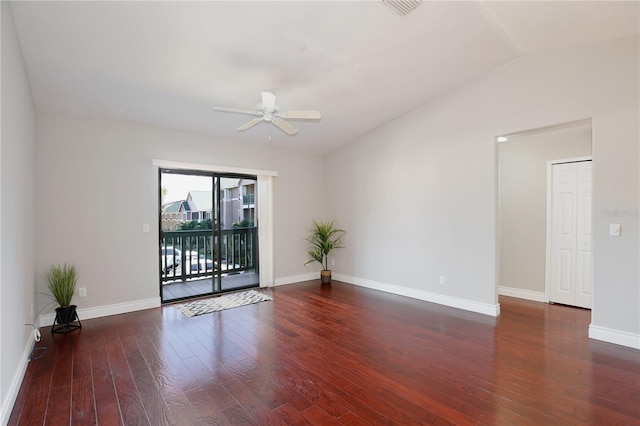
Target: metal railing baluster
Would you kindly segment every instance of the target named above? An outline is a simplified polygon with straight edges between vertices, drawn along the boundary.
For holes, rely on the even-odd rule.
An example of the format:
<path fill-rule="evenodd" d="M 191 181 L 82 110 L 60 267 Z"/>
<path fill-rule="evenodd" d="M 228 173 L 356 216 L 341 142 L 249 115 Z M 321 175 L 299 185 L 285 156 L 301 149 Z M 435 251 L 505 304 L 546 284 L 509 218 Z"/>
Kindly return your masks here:
<path fill-rule="evenodd" d="M 161 240 L 161 251 L 166 271 L 162 271 L 162 283 L 178 281 L 185 282 L 189 279 L 210 276 L 216 271 L 222 268 L 221 262 L 217 266 L 215 262 L 222 259 L 226 259 L 226 267 L 221 273 L 237 273 L 255 269 L 257 256 L 257 228 L 253 227 L 241 228 L 223 229 L 219 236 L 210 230 L 165 231 Z M 222 248 L 221 259 L 217 259 L 217 255 L 214 251 L 214 241 L 216 237 L 222 238 Z M 207 264 L 207 259 L 211 259 L 212 267 L 208 269 Z M 201 252 L 203 257 L 203 265 L 199 264 Z M 196 261 L 196 266 L 192 272 L 192 263 Z M 173 265 L 172 269 L 166 268 L 169 264 Z M 176 273 L 178 266 L 181 274 Z M 172 248 L 172 254 L 166 253 Z"/>

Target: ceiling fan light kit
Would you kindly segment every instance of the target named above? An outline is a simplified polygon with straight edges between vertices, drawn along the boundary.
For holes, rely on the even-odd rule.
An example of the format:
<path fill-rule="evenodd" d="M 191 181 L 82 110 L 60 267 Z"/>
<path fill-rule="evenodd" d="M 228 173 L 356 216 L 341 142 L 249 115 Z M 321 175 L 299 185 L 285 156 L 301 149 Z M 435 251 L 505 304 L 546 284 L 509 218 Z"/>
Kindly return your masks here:
<path fill-rule="evenodd" d="M 274 92 L 270 90 L 262 91 L 262 102 L 256 105 L 254 110 L 250 110 L 224 107 L 214 107 L 215 111 L 250 115 L 257 116 L 257 117 L 242 125 L 235 130 L 240 131 L 245 131 L 264 121 L 273 124 L 285 133 L 290 136 L 297 134 L 298 130 L 291 124 L 284 119 L 311 120 L 317 120 L 321 119 L 321 113 L 318 111 L 304 111 L 300 110 L 286 111 L 280 111 L 279 107 L 276 103 L 276 96 Z"/>

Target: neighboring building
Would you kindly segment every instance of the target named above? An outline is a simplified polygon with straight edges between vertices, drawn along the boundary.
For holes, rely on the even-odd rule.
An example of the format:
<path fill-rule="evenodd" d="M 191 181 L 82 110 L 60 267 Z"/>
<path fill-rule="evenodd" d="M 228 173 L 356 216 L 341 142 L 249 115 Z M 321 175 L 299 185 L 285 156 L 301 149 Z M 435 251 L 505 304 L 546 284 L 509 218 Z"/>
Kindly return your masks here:
<path fill-rule="evenodd" d="M 189 208 L 182 211 L 184 221 L 189 221 L 194 220 L 198 221 L 206 219 L 212 219 L 212 191 L 193 190 L 188 193 L 186 199 L 186 203 Z"/>
<path fill-rule="evenodd" d="M 164 231 L 172 231 L 177 229 L 178 225 L 184 221 L 183 217 L 184 217 L 186 211 L 188 211 L 189 207 L 185 200 L 181 200 L 168 203 L 163 206 L 161 218 L 161 229 Z"/>
<path fill-rule="evenodd" d="M 239 222 L 245 219 L 255 223 L 255 180 L 247 179 L 235 179 L 223 178 L 221 181 L 221 193 L 220 200 L 222 201 L 221 212 L 221 222 L 222 228 L 230 228 L 234 223 Z"/>
<path fill-rule="evenodd" d="M 245 179 L 222 178 L 220 182 L 221 224 L 223 229 L 231 228 L 233 224 L 246 219 L 254 224 L 256 215 L 255 210 L 255 180 Z M 176 202 L 166 206 L 176 209 L 175 215 L 177 219 L 175 226 L 182 222 L 195 220 L 199 221 L 213 218 L 213 208 L 212 191 L 194 190 L 188 193 L 186 199 L 182 202 Z M 173 210 L 171 216 L 172 221 L 174 217 Z M 164 227 L 164 219 L 162 229 L 170 230 Z"/>

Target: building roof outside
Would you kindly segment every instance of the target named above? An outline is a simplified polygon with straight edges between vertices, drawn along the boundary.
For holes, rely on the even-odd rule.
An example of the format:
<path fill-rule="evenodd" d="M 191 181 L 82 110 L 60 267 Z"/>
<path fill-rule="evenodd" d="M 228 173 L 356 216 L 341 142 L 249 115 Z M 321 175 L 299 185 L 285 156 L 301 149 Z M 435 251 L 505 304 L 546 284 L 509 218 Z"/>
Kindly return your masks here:
<path fill-rule="evenodd" d="M 178 213 L 180 210 L 181 204 L 184 203 L 186 204 L 185 200 L 178 200 L 180 201 L 176 201 L 165 204 L 162 210 L 162 213 L 165 214 Z"/>
<path fill-rule="evenodd" d="M 212 191 L 190 191 L 187 197 L 187 200 L 192 208 L 193 211 L 212 211 Z"/>

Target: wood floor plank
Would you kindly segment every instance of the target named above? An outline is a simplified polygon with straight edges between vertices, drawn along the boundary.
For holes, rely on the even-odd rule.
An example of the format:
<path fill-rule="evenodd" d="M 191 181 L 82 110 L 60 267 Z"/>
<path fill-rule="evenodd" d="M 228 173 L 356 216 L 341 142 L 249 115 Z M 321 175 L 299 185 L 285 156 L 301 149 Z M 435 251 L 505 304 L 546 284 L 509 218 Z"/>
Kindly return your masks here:
<path fill-rule="evenodd" d="M 149 369 L 144 366 L 132 370 L 132 374 L 138 390 L 142 396 L 142 404 L 151 425 L 178 424 L 177 420 L 170 411 Z"/>
<path fill-rule="evenodd" d="M 201 388 L 193 388 L 184 393 L 190 402 L 195 410 L 198 414 L 198 418 L 197 420 L 198 424 L 217 425 L 224 425 L 228 424 L 226 417 L 220 408 L 218 408 L 207 392 L 207 391 Z"/>
<path fill-rule="evenodd" d="M 91 352 L 93 385 L 94 396 L 96 403 L 96 415 L 99 424 L 119 425 L 123 424 L 110 365 L 106 350 L 101 344 L 93 347 Z"/>
<path fill-rule="evenodd" d="M 24 407 L 26 403 L 27 397 L 29 396 L 28 387 L 26 386 L 21 386 L 12 411 L 7 424 L 10 425 L 14 425 L 18 424 Z M 28 383 L 33 380 L 34 369 L 27 369 L 23 381 Z"/>
<path fill-rule="evenodd" d="M 277 416 L 275 416 L 271 409 L 262 403 L 251 391 L 245 382 L 237 379 L 224 384 L 225 389 L 235 398 L 242 409 L 246 412 L 253 422 L 262 425 L 278 425 L 280 422 Z"/>
<path fill-rule="evenodd" d="M 92 379 L 90 372 L 89 375 L 74 377 L 72 384 L 71 409 L 71 425 L 97 425 L 97 419 L 95 407 L 94 393 Z"/>
<path fill-rule="evenodd" d="M 243 425 L 317 424 L 321 425 L 442 424 L 535 424 L 640 424 L 640 351 L 589 339 L 587 334 L 591 318 L 588 310 L 501 297 L 501 315 L 496 318 L 336 282 L 327 287 L 313 281 L 268 289 L 275 300 L 188 319 L 172 306 L 83 321 L 83 328 L 65 335 L 52 335 L 44 330 L 41 344 L 49 348 L 44 358 L 30 362 L 8 423 L 12 425 L 58 424 Z"/>
<path fill-rule="evenodd" d="M 53 388 L 66 386 L 70 387 L 72 379 L 73 357 L 73 339 L 65 339 L 69 336 L 55 336 L 59 343 L 55 348 L 53 365 L 53 369 L 50 386 Z"/>
<path fill-rule="evenodd" d="M 211 398 L 214 404 L 221 409 L 225 409 L 237 404 L 237 402 L 224 386 L 223 383 L 219 382 L 212 378 L 212 380 L 203 387 L 207 393 Z"/>
<path fill-rule="evenodd" d="M 338 419 L 341 424 L 347 426 L 369 426 L 371 423 L 368 422 L 351 412 L 347 412 L 342 416 Z M 323 423 L 318 423 L 321 424 Z"/>
<path fill-rule="evenodd" d="M 60 425 L 67 425 L 71 423 L 71 385 L 65 385 L 51 388 L 47 405 L 47 409 L 45 421 L 45 424 Z"/>
<path fill-rule="evenodd" d="M 282 424 L 297 426 L 297 425 L 302 426 L 312 425 L 299 411 L 287 403 L 287 404 L 282 405 L 274 410 L 274 414 L 281 419 Z"/>
<path fill-rule="evenodd" d="M 312 405 L 301 413 L 306 420 L 315 425 L 336 426 L 343 425 L 340 422 L 330 415 L 320 407 L 316 405 Z M 345 412 L 340 418 L 344 418 L 349 412 Z"/>
<path fill-rule="evenodd" d="M 234 425 L 245 425 L 250 426 L 257 425 L 261 425 L 260 420 L 258 419 L 252 419 L 248 413 L 238 404 L 237 404 L 223 410 L 223 414 L 227 420 L 229 424 Z"/>
<path fill-rule="evenodd" d="M 114 339 L 109 341 L 106 348 L 110 363 L 113 381 L 123 422 L 127 425 L 149 425 L 150 422 L 145 411 L 126 357 L 124 353 L 119 339 Z"/>
<path fill-rule="evenodd" d="M 152 399 L 144 402 L 151 405 L 148 411 L 151 420 L 160 417 L 166 418 L 166 424 L 187 425 L 198 425 L 201 420 L 201 416 L 190 402 L 183 390 L 185 367 L 181 360 L 170 346 L 162 347 L 162 333 L 157 333 L 159 324 L 152 324 L 152 326 L 139 335 L 139 347 L 147 365 L 150 378 L 145 370 L 141 372 L 143 381 L 142 386 L 138 388 L 142 395 L 149 395 Z M 152 415 L 157 408 L 163 411 Z M 165 406 L 169 411 L 165 413 Z M 189 389 L 194 387 L 185 386 Z M 154 341 L 155 337 L 159 341 Z"/>
<path fill-rule="evenodd" d="M 32 387 L 25 400 L 24 406 L 19 414 L 15 413 L 15 406 L 8 425 L 40 425 L 44 424 L 47 411 L 47 407 L 49 396 L 50 388 L 48 387 L 43 390 L 37 391 Z"/>

